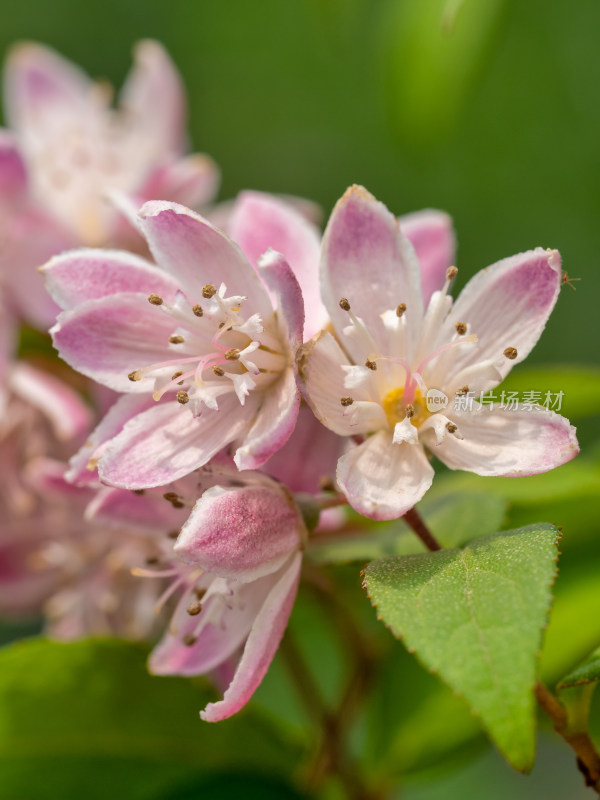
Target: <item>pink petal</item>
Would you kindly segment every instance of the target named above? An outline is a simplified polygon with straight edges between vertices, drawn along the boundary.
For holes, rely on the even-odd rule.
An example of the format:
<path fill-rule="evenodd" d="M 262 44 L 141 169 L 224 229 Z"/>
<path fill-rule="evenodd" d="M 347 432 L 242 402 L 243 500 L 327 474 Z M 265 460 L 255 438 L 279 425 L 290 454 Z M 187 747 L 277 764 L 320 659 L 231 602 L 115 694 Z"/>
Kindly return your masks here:
<path fill-rule="evenodd" d="M 433 433 L 424 433 L 423 439 L 437 457 L 450 468 L 468 470 L 480 475 L 518 477 L 546 472 L 571 460 L 579 451 L 575 427 L 571 426 L 568 420 L 553 412 L 535 406 L 528 409 L 521 406 L 517 410 L 497 407 L 491 408 L 481 407 L 477 411 L 467 412 L 447 410 L 447 415 L 458 426 L 462 440 L 448 434 L 438 446 Z"/>
<path fill-rule="evenodd" d="M 277 583 L 273 586 L 253 624 L 241 659 L 233 679 L 221 701 L 208 704 L 200 716 L 206 721 L 215 722 L 228 718 L 242 708 L 248 701 L 263 679 L 279 645 L 287 624 L 297 592 L 302 556 L 298 552 L 288 567 L 284 569 Z"/>
<path fill-rule="evenodd" d="M 139 129 L 140 134 L 152 141 L 157 154 L 181 153 L 185 148 L 186 102 L 182 81 L 173 63 L 165 49 L 159 42 L 151 40 L 141 40 L 134 47 L 134 66 L 129 74 L 119 97 L 119 105 L 127 114 L 131 124 Z"/>
<path fill-rule="evenodd" d="M 15 137 L 7 131 L 0 129 L 0 207 L 10 204 L 13 210 L 23 205 L 27 196 L 27 173 L 24 161 L 18 149 Z"/>
<path fill-rule="evenodd" d="M 406 238 L 401 234 L 397 219 L 380 203 L 362 187 L 352 186 L 335 206 L 325 232 L 322 247 L 321 276 L 322 297 L 336 331 L 340 331 L 349 324 L 348 314 L 340 308 L 339 302 L 342 297 L 349 301 L 352 312 L 362 319 L 380 352 L 388 352 L 388 335 L 380 316 L 385 310 L 394 309 L 401 301 L 407 305 L 406 322 L 413 326 L 420 323 L 423 309 L 420 268 L 412 247 Z M 355 355 L 364 358 L 361 347 Z M 348 348 L 354 353 L 354 349 L 349 341 Z"/>
<path fill-rule="evenodd" d="M 292 369 L 288 368 L 274 385 L 267 388 L 263 394 L 263 401 L 252 426 L 239 445 L 234 456 L 237 467 L 241 470 L 258 468 L 283 446 L 292 434 L 295 426 L 300 404 L 300 396 Z"/>
<path fill-rule="evenodd" d="M 255 580 L 277 570 L 293 551 L 300 548 L 304 523 L 291 495 L 275 483 L 271 486 L 249 486 L 237 489 L 227 489 L 217 486 L 207 490 L 197 502 L 175 545 L 175 551 L 184 562 L 225 578 L 232 578 L 246 582 Z"/>
<path fill-rule="evenodd" d="M 129 252 L 86 248 L 72 251 L 53 257 L 42 269 L 48 291 L 59 306 L 68 310 L 85 301 L 126 292 L 142 293 L 146 295 L 157 294 L 170 303 L 174 300 L 178 287 L 171 277 L 155 265 Z"/>
<path fill-rule="evenodd" d="M 111 526 L 144 533 L 151 532 L 164 535 L 170 531 L 179 529 L 185 521 L 189 512 L 189 508 L 177 509 L 166 501 L 161 493 L 139 495 L 130 491 L 108 487 L 102 487 L 88 506 L 85 514 L 86 520 L 91 520 Z"/>
<path fill-rule="evenodd" d="M 342 456 L 338 463 L 337 477 L 339 485 L 354 509 L 365 516 L 378 520 L 396 519 L 404 514 L 420 500 L 431 485 L 434 473 L 422 447 L 417 444 L 393 444 L 391 434 L 386 431 L 380 431 L 367 439 L 360 445 Z"/>
<path fill-rule="evenodd" d="M 191 208 L 200 208 L 213 200 L 217 193 L 220 179 L 219 171 L 215 163 L 209 156 L 201 154 L 192 155 L 162 164 L 156 168 L 136 191 L 136 197 L 140 199 L 140 204 L 147 201 L 159 199 L 178 203 Z"/>
<path fill-rule="evenodd" d="M 270 248 L 282 254 L 290 266 L 302 290 L 307 318 L 305 337 L 310 338 L 327 323 L 327 313 L 321 301 L 319 283 L 320 236 L 317 228 L 288 203 L 267 194 L 246 191 L 240 194 L 235 202 L 227 229 L 253 265 L 257 267 L 260 256 Z"/>
<path fill-rule="evenodd" d="M 296 349 L 302 344 L 304 337 L 305 308 L 301 288 L 285 257 L 279 253 L 269 249 L 259 260 L 259 272 L 268 289 L 272 292 L 275 300 L 274 305 L 279 313 L 281 326 L 286 328 L 292 352 L 295 353 Z"/>
<path fill-rule="evenodd" d="M 327 331 L 316 336 L 299 350 L 297 358 L 299 380 L 309 404 L 318 420 L 332 431 L 342 436 L 348 436 L 370 432 L 381 427 L 387 427 L 387 423 L 379 402 L 372 401 L 371 397 L 378 398 L 376 386 L 374 382 L 372 396 L 367 385 L 351 391 L 345 387 L 345 374 L 341 366 L 347 363 L 347 359 L 335 339 Z M 351 395 L 353 402 L 351 406 L 344 406 L 340 400 Z"/>
<path fill-rule="evenodd" d="M 460 321 L 468 324 L 471 332 L 477 335 L 478 342 L 475 348 L 455 348 L 452 363 L 452 371 L 455 375 L 465 366 L 490 359 L 498 359 L 500 375 L 505 376 L 514 365 L 522 361 L 534 347 L 544 328 L 557 299 L 561 283 L 561 261 L 558 251 L 538 249 L 510 257 L 482 270 L 471 279 L 462 291 L 449 315 L 441 336 L 448 341 L 456 323 Z M 515 348 L 518 354 L 516 358 L 510 359 L 502 355 L 507 348 Z"/>
<path fill-rule="evenodd" d="M 152 201 L 145 204 L 140 211 L 140 224 L 157 263 L 176 278 L 192 299 L 200 299 L 204 285 L 211 284 L 218 288 L 221 282 L 225 283 L 228 295 L 242 295 L 246 297 L 249 308 L 266 316 L 272 314 L 272 307 L 266 291 L 252 268 L 237 245 L 222 232 L 198 215 L 186 208 L 173 203 Z"/>
<path fill-rule="evenodd" d="M 86 301 L 75 308 L 61 313 L 56 324 L 51 330 L 54 345 L 63 359 L 79 372 L 117 391 L 136 393 L 149 391 L 145 381 L 131 381 L 127 376 L 132 372 L 148 365 L 176 358 L 176 351 L 169 347 L 169 338 L 173 331 L 174 324 L 172 318 L 148 302 L 145 295 L 130 293 L 115 295 Z"/>
<path fill-rule="evenodd" d="M 456 242 L 451 218 L 443 212 L 432 210 L 424 210 L 399 217 L 400 228 L 402 232 L 412 243 L 420 264 L 422 289 L 424 303 L 427 304 L 433 292 L 442 288 L 446 279 L 446 270 L 455 262 Z"/>
<path fill-rule="evenodd" d="M 243 407 L 233 393 L 220 398 L 218 411 L 207 410 L 199 417 L 194 417 L 191 411 L 179 405 L 172 398 L 158 403 L 152 408 L 140 414 L 125 425 L 121 433 L 111 441 L 99 463 L 99 473 L 102 480 L 108 484 L 122 488 L 137 489 L 159 486 L 172 482 L 205 464 L 218 452 L 244 433 L 256 412 L 255 404 L 250 397 Z"/>
<path fill-rule="evenodd" d="M 91 424 L 92 418 L 91 412 L 78 394 L 55 377 L 21 361 L 12 370 L 10 376 L 10 388 L 25 401 L 39 409 L 50 421 L 57 437 L 64 440 L 71 439 L 85 432 Z"/>

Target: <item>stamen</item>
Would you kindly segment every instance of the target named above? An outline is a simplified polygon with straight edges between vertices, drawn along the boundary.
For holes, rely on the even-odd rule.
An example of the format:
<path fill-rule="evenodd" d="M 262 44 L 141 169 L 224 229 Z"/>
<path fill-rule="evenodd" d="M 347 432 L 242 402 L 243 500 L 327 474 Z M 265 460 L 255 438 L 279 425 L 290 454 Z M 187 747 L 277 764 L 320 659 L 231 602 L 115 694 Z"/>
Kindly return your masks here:
<path fill-rule="evenodd" d="M 369 369 L 373 371 L 377 370 L 377 366 L 376 362 L 368 358 L 367 358 L 365 362 L 365 366 Z"/>
<path fill-rule="evenodd" d="M 180 335 L 174 335 L 169 337 L 169 342 L 173 344 L 181 344 L 185 342 L 184 338 Z"/>
<path fill-rule="evenodd" d="M 457 428 L 456 424 L 453 423 L 449 421 L 448 423 L 447 421 L 446 426 L 445 426 L 449 433 L 451 433 L 451 434 L 456 432 Z"/>
<path fill-rule="evenodd" d="M 455 324 L 455 328 L 458 334 L 458 335 L 462 336 L 466 334 L 467 330 L 467 327 L 466 323 L 460 321 Z"/>
<path fill-rule="evenodd" d="M 189 397 L 188 393 L 182 390 L 181 390 L 177 392 L 177 399 L 178 403 L 183 404 L 187 404 L 189 401 Z"/>
<path fill-rule="evenodd" d="M 171 539 L 177 539 L 179 535 L 180 531 L 178 530 L 172 530 L 168 532 L 167 533 L 167 537 Z"/>
<path fill-rule="evenodd" d="M 415 416 L 415 409 L 413 405 L 411 404 L 407 404 L 405 408 L 406 419 L 407 418 L 409 419 Z"/>
<path fill-rule="evenodd" d="M 203 311 L 202 307 L 198 304 L 197 304 L 192 307 L 193 314 L 198 317 L 202 317 L 203 315 Z"/>
<path fill-rule="evenodd" d="M 187 634 L 185 635 L 184 635 L 182 640 L 185 645 L 190 647 L 194 645 L 197 641 L 198 637 L 192 634 Z"/>
<path fill-rule="evenodd" d="M 150 294 L 148 298 L 148 302 L 153 305 L 159 306 L 163 304 L 163 298 L 156 294 Z"/>
<path fill-rule="evenodd" d="M 183 508 L 185 504 L 181 500 L 180 496 L 174 492 L 167 492 L 163 494 L 163 498 L 169 502 L 175 508 Z"/>
<path fill-rule="evenodd" d="M 231 348 L 224 353 L 224 358 L 227 360 L 235 360 L 239 359 L 240 354 L 240 350 L 236 348 Z"/>
<path fill-rule="evenodd" d="M 345 298 L 341 298 L 339 302 L 339 305 L 341 309 L 346 311 L 350 311 L 351 307 L 349 301 Z"/>
<path fill-rule="evenodd" d="M 175 381 L 178 378 L 184 374 L 183 371 L 176 371 L 171 377 L 171 381 Z M 183 385 L 183 381 L 179 381 L 177 385 Z"/>
<path fill-rule="evenodd" d="M 129 380 L 133 382 L 140 381 L 142 377 L 142 373 L 141 370 L 137 370 L 128 374 L 128 376 Z"/>
<path fill-rule="evenodd" d="M 469 387 L 470 386 L 466 385 L 460 389 L 456 391 L 456 395 L 459 396 L 466 396 L 469 392 Z"/>
<path fill-rule="evenodd" d="M 186 612 L 191 616 L 195 616 L 199 614 L 202 610 L 202 605 L 200 601 L 196 600 L 186 607 Z"/>
<path fill-rule="evenodd" d="M 449 281 L 453 280 L 456 276 L 458 272 L 458 270 L 456 266 L 450 266 L 446 271 L 446 279 Z"/>
<path fill-rule="evenodd" d="M 221 377 L 225 375 L 225 371 L 220 367 L 216 365 L 213 365 L 212 369 L 215 375 Z"/>
<path fill-rule="evenodd" d="M 132 493 L 136 495 L 142 496 L 145 495 L 146 491 L 145 489 L 134 489 L 136 490 L 132 490 Z"/>
<path fill-rule="evenodd" d="M 507 347 L 503 352 L 504 355 L 507 359 L 512 360 L 516 359 L 518 355 L 518 352 L 516 348 L 512 347 Z"/>
<path fill-rule="evenodd" d="M 396 315 L 399 319 L 403 316 L 407 309 L 407 307 L 405 303 L 401 303 L 397 306 L 396 311 Z"/>
<path fill-rule="evenodd" d="M 415 371 L 417 373 L 422 373 L 423 369 L 427 363 L 436 358 L 441 354 L 457 345 L 460 345 L 470 343 L 475 343 L 479 340 L 475 334 L 471 334 L 460 339 L 452 341 L 440 347 L 424 359 L 419 365 Z"/>
<path fill-rule="evenodd" d="M 353 404 L 354 401 L 352 397 L 342 397 L 340 400 L 342 406 L 347 407 Z"/>
<path fill-rule="evenodd" d="M 208 284 L 203 287 L 202 291 L 202 295 L 205 299 L 209 299 L 213 297 L 217 292 L 216 286 Z"/>

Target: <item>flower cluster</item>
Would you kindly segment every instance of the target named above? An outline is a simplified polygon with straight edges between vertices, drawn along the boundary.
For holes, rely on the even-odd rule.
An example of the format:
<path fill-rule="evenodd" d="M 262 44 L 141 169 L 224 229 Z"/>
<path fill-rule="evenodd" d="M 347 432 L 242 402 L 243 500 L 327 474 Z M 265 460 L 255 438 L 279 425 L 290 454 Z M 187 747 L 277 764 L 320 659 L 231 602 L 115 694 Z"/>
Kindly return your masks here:
<path fill-rule="evenodd" d="M 227 676 L 224 698 L 204 709 L 203 719 L 219 721 L 241 709 L 259 685 L 283 636 L 299 584 L 303 556 L 316 529 L 347 533 L 344 504 L 373 520 L 397 519 L 411 510 L 433 483 L 432 456 L 451 468 L 487 475 L 522 476 L 551 470 L 573 458 L 579 449 L 569 421 L 535 402 L 509 409 L 472 400 L 492 391 L 534 347 L 557 300 L 562 280 L 559 252 L 540 248 L 503 260 L 476 275 L 453 302 L 454 236 L 450 219 L 440 211 L 424 211 L 397 218 L 363 188 L 352 186 L 337 204 L 321 236 L 308 203 L 246 191 L 228 204 L 213 206 L 218 172 L 209 157 L 184 155 L 184 100 L 179 76 L 159 43 L 142 41 L 116 110 L 110 108 L 108 90 L 44 47 L 24 44 L 9 55 L 6 71 L 8 130 L 0 133 L 0 262 L 3 310 L 1 375 L 4 410 L 0 444 L 6 478 L 1 491 L 5 522 L 0 542 L 0 609 L 5 614 L 44 614 L 49 634 L 63 639 L 108 633 L 133 639 L 159 638 L 148 663 L 155 674 Z M 77 375 L 56 362 L 37 369 L 15 358 L 19 322 L 50 328 L 55 349 Z M 93 412 L 80 400 L 79 387 L 96 400 Z"/>

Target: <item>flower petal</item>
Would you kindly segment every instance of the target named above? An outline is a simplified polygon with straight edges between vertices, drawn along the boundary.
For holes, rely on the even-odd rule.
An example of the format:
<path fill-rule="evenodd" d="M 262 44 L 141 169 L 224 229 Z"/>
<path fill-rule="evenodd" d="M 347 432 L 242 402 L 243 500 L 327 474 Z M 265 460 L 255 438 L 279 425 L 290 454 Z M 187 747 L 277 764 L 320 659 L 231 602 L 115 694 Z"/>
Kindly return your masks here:
<path fill-rule="evenodd" d="M 152 172 L 141 186 L 137 188 L 135 193 L 141 203 L 151 200 L 159 199 L 178 203 L 193 208 L 199 208 L 212 201 L 217 192 L 220 179 L 219 171 L 215 163 L 209 156 L 202 154 L 192 154 L 192 155 L 162 164 Z"/>
<path fill-rule="evenodd" d="M 423 312 L 420 268 L 411 243 L 401 234 L 397 219 L 379 202 L 362 187 L 352 186 L 336 205 L 327 226 L 322 244 L 321 279 L 322 297 L 336 331 L 341 331 L 348 323 L 348 314 L 339 307 L 340 298 L 346 298 L 349 302 L 352 312 L 362 320 L 381 354 L 389 352 L 388 334 L 380 315 L 402 302 L 407 306 L 406 318 L 409 325 L 414 328 L 419 325 Z M 349 340 L 348 348 L 358 362 L 366 356 L 362 348 L 356 348 Z"/>
<path fill-rule="evenodd" d="M 338 463 L 337 477 L 339 485 L 354 509 L 365 516 L 378 520 L 396 519 L 404 514 L 420 500 L 432 483 L 434 472 L 420 444 L 393 444 L 391 433 L 381 430 L 341 457 Z"/>
<path fill-rule="evenodd" d="M 84 248 L 53 257 L 41 270 L 46 280 L 46 287 L 51 296 L 60 307 L 68 310 L 85 301 L 126 292 L 142 293 L 147 295 L 156 294 L 170 302 L 174 300 L 178 287 L 174 280 L 166 273 L 148 261 L 134 254 L 123 251 Z"/>
<path fill-rule="evenodd" d="M 152 201 L 145 204 L 140 211 L 140 226 L 146 237 L 151 250 L 158 264 L 176 278 L 194 301 L 201 297 L 202 289 L 207 284 L 218 286 L 222 281 L 226 286 L 229 295 L 237 294 L 244 295 L 250 308 L 266 316 L 272 314 L 272 307 L 267 292 L 260 282 L 257 275 L 237 245 L 221 231 L 190 210 L 177 204 L 158 201 Z"/>
<path fill-rule="evenodd" d="M 145 295 L 130 293 L 122 293 L 84 302 L 72 310 L 62 312 L 59 316 L 57 323 L 51 330 L 54 345 L 63 359 L 79 372 L 117 391 L 135 393 L 149 391 L 145 381 L 132 381 L 127 377 L 130 373 L 147 365 L 177 358 L 177 354 L 169 345 L 169 338 L 173 331 L 173 320 L 169 315 L 160 313 L 160 309 L 148 303 Z"/>
<path fill-rule="evenodd" d="M 290 266 L 301 288 L 307 317 L 305 338 L 310 338 L 327 323 L 327 313 L 321 301 L 319 283 L 320 236 L 317 228 L 290 204 L 270 195 L 257 192 L 246 191 L 239 195 L 234 205 L 228 227 L 233 240 L 237 242 L 251 263 L 257 268 L 260 256 L 270 248 L 282 254 Z"/>
<path fill-rule="evenodd" d="M 218 486 L 208 489 L 198 500 L 175 545 L 175 551 L 184 562 L 225 578 L 231 578 L 245 582 L 253 581 L 279 569 L 294 550 L 299 550 L 304 525 L 299 511 L 288 491 L 274 482 L 272 486 L 248 486 L 241 488 L 225 488 Z"/>
<path fill-rule="evenodd" d="M 295 353 L 296 349 L 302 344 L 304 337 L 305 308 L 301 288 L 298 281 L 284 256 L 274 250 L 270 249 L 259 258 L 259 273 L 274 297 L 274 307 L 278 310 L 282 327 L 285 327 L 291 350 Z"/>
<path fill-rule="evenodd" d="M 451 218 L 445 213 L 437 210 L 424 210 L 399 217 L 401 231 L 412 243 L 419 261 L 421 269 L 421 279 L 423 299 L 426 306 L 433 292 L 442 288 L 446 279 L 446 270 L 454 264 L 456 244 Z"/>
<path fill-rule="evenodd" d="M 232 681 L 221 701 L 208 704 L 200 716 L 206 721 L 215 722 L 228 718 L 242 708 L 248 701 L 263 679 L 279 645 L 287 624 L 297 592 L 302 556 L 298 552 L 288 566 L 284 568 L 278 580 L 269 593 L 253 624 L 241 659 Z"/>
<path fill-rule="evenodd" d="M 23 206 L 27 195 L 27 173 L 24 161 L 18 149 L 15 137 L 7 131 L 0 129 L 0 208 L 10 204 L 13 210 Z"/>
<path fill-rule="evenodd" d="M 102 481 L 110 485 L 131 489 L 138 489 L 164 485 L 180 478 L 208 462 L 218 452 L 244 433 L 256 413 L 256 406 L 252 396 L 242 407 L 233 393 L 220 398 L 218 411 L 207 410 L 199 417 L 194 417 L 191 411 L 177 404 L 173 399 L 158 403 L 152 408 L 140 414 L 126 424 L 121 432 L 110 442 L 99 462 L 99 473 Z"/>
<path fill-rule="evenodd" d="M 423 440 L 436 456 L 450 468 L 468 470 L 480 475 L 516 477 L 537 474 L 551 470 L 571 460 L 579 451 L 575 427 L 571 426 L 568 420 L 553 412 L 536 406 L 528 408 L 521 405 L 518 409 L 494 407 L 485 407 L 474 404 L 475 410 L 462 412 L 448 409 L 445 414 L 458 426 L 462 439 L 449 435 L 437 446 L 435 436 L 424 430 Z"/>
<path fill-rule="evenodd" d="M 159 493 L 154 494 L 146 493 L 142 496 L 130 491 L 102 486 L 86 509 L 84 519 L 113 527 L 146 533 L 164 534 L 170 531 L 176 531 L 184 524 L 189 512 L 188 508 L 176 509 Z"/>

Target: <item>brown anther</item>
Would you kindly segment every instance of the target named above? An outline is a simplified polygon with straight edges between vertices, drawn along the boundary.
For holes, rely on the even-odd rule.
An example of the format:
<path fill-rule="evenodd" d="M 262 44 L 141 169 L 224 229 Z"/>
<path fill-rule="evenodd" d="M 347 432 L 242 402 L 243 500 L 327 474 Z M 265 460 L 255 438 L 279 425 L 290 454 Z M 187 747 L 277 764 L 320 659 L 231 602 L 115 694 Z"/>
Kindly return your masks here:
<path fill-rule="evenodd" d="M 216 365 L 213 365 L 212 369 L 215 375 L 220 376 L 224 376 L 225 372 L 222 368 Z"/>
<path fill-rule="evenodd" d="M 405 408 L 406 419 L 407 418 L 412 418 L 415 414 L 415 409 L 413 405 L 411 404 L 407 404 Z"/>
<path fill-rule="evenodd" d="M 504 355 L 507 359 L 512 360 L 516 359 L 518 355 L 518 352 L 516 348 L 512 347 L 507 347 L 503 352 Z"/>
<path fill-rule="evenodd" d="M 130 373 L 129 372 L 128 377 L 130 381 L 135 382 L 141 380 L 141 376 L 139 375 L 139 371 L 134 371 Z"/>
<path fill-rule="evenodd" d="M 446 271 L 446 279 L 450 281 L 451 280 L 453 280 L 456 276 L 458 272 L 458 270 L 456 266 L 450 266 Z"/>
<path fill-rule="evenodd" d="M 335 491 L 335 484 L 332 476 L 328 475 L 324 475 L 319 478 L 319 487 L 322 491 L 327 492 L 331 492 Z"/>
<path fill-rule="evenodd" d="M 178 530 L 172 530 L 168 532 L 167 533 L 167 537 L 171 539 L 177 539 L 179 535 L 180 531 Z"/>
<path fill-rule="evenodd" d="M 193 314 L 198 317 L 202 317 L 203 315 L 203 311 L 202 307 L 198 304 L 197 304 L 192 307 Z"/>
<path fill-rule="evenodd" d="M 202 599 L 206 593 L 207 589 L 197 587 L 193 589 L 194 593 L 198 599 L 198 600 L 202 600 Z"/>
<path fill-rule="evenodd" d="M 183 404 L 185 404 L 189 402 L 189 397 L 188 393 L 182 390 L 181 390 L 177 392 L 177 399 L 178 403 Z"/>
<path fill-rule="evenodd" d="M 399 319 L 403 316 L 406 311 L 407 307 L 405 303 L 400 303 L 396 308 L 396 315 Z"/>
<path fill-rule="evenodd" d="M 149 303 L 154 305 L 159 306 L 163 304 L 163 298 L 156 294 L 150 294 L 148 298 Z"/>
<path fill-rule="evenodd" d="M 351 307 L 349 301 L 345 298 L 341 298 L 339 302 L 339 305 L 342 310 L 346 311 L 350 311 Z"/>
<path fill-rule="evenodd" d="M 469 387 L 470 386 L 466 385 L 461 388 L 462 389 L 457 390 L 456 395 L 467 395 L 469 391 Z"/>
<path fill-rule="evenodd" d="M 180 344 L 185 342 L 183 341 L 185 341 L 183 337 L 179 335 L 174 335 L 169 337 L 169 342 L 173 344 Z"/>
<path fill-rule="evenodd" d="M 196 616 L 201 612 L 202 608 L 202 604 L 198 601 L 194 601 L 187 606 L 186 611 L 190 616 Z"/>
<path fill-rule="evenodd" d="M 222 322 L 220 324 L 219 322 L 218 328 L 221 329 L 226 325 L 224 324 L 226 323 Z"/>
<path fill-rule="evenodd" d="M 136 490 L 132 490 L 133 494 L 141 496 L 145 495 L 146 490 L 144 489 L 134 489 Z"/>
<path fill-rule="evenodd" d="M 149 566 L 154 566 L 160 563 L 160 559 L 159 558 L 155 556 L 151 556 L 151 557 L 146 558 L 145 563 Z"/>
<path fill-rule="evenodd" d="M 342 406 L 347 407 L 353 404 L 354 401 L 352 397 L 342 397 L 340 400 Z"/>
<path fill-rule="evenodd" d="M 449 433 L 451 433 L 451 434 L 456 432 L 457 428 L 456 424 L 453 423 L 449 421 L 448 423 L 447 421 L 446 426 L 445 426 Z"/>
<path fill-rule="evenodd" d="M 163 498 L 170 502 L 174 500 L 178 500 L 179 499 L 179 495 L 177 493 L 173 492 L 167 492 L 163 494 Z"/>
<path fill-rule="evenodd" d="M 182 375 L 183 375 L 183 372 L 181 371 L 177 371 L 179 372 L 175 372 L 171 377 L 172 382 L 173 381 L 175 380 Z M 179 381 L 178 384 L 179 385 L 183 385 L 183 381 Z"/>
<path fill-rule="evenodd" d="M 217 291 L 216 287 L 210 284 L 208 284 L 203 287 L 202 292 L 202 296 L 206 299 L 210 299 L 215 295 Z"/>
<path fill-rule="evenodd" d="M 467 324 L 463 322 L 460 321 L 455 324 L 455 328 L 458 334 L 458 335 L 462 336 L 466 334 L 467 330 Z"/>
<path fill-rule="evenodd" d="M 224 353 L 224 358 L 228 360 L 237 360 L 239 357 L 240 353 L 239 349 L 235 348 L 230 349 Z"/>
<path fill-rule="evenodd" d="M 185 634 L 183 637 L 183 643 L 187 646 L 192 646 L 197 642 L 197 638 L 195 635 L 191 634 Z"/>
<path fill-rule="evenodd" d="M 365 362 L 365 366 L 369 369 L 373 371 L 377 370 L 377 366 L 376 362 L 372 360 L 367 358 Z"/>

